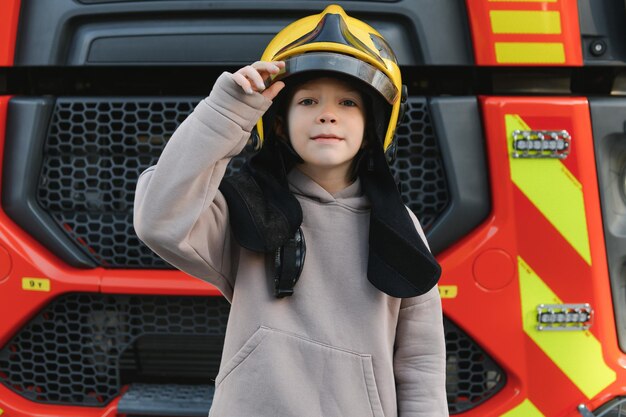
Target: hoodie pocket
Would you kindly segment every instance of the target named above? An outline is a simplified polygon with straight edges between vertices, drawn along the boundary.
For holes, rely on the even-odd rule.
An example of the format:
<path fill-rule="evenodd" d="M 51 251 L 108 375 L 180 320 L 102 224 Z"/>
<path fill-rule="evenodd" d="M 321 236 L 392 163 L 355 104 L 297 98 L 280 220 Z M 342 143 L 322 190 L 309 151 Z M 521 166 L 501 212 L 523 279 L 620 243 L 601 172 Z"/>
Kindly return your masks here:
<path fill-rule="evenodd" d="M 361 416 L 384 417 L 374 375 L 371 355 L 356 352 L 331 346 L 285 331 L 261 326 L 223 367 L 216 377 L 216 390 L 210 417 L 266 417 L 298 416 L 305 417 L 322 417 Z"/>

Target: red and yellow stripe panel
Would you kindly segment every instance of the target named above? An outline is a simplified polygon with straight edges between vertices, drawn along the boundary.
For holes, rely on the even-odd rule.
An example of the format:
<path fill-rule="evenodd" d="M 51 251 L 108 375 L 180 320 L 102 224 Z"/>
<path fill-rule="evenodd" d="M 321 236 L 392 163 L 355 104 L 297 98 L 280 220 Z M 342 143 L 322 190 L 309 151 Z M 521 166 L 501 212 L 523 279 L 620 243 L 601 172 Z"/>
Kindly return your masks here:
<path fill-rule="evenodd" d="M 475 60 L 478 65 L 559 65 L 578 66 L 582 65 L 582 57 L 577 2 L 573 0 L 466 0 L 474 43 Z"/>
<path fill-rule="evenodd" d="M 537 331 L 537 306 L 543 303 L 550 304 L 560 304 L 564 303 L 548 285 L 520 256 L 518 260 L 519 270 L 519 281 L 521 296 L 521 308 L 524 331 L 552 362 L 590 399 L 616 380 L 616 372 L 605 363 L 599 339 L 591 331 L 571 331 L 559 333 L 542 331 Z"/>
<path fill-rule="evenodd" d="M 558 159 L 539 160 L 533 159 L 512 159 L 510 161 L 511 179 L 524 194 L 541 212 L 563 237 L 577 252 L 586 263 L 591 264 L 586 216 L 584 205 L 582 185 L 568 169 L 566 165 Z M 515 130 L 527 131 L 532 130 L 519 115 L 515 114 L 505 114 L 506 138 L 510 138 Z M 568 210 L 562 210 L 565 206 Z"/>
<path fill-rule="evenodd" d="M 469 417 L 508 417 L 577 416 L 577 406 L 582 403 L 593 409 L 613 396 L 622 394 L 622 387 L 626 386 L 626 374 L 620 364 L 626 360 L 617 343 L 601 216 L 591 125 L 587 100 L 583 98 L 503 97 L 481 97 L 480 104 L 483 116 L 492 201 L 492 212 L 482 225 L 437 257 L 443 266 L 442 286 L 456 289 L 454 298 L 442 298 L 445 315 L 458 324 L 506 371 L 507 384 L 499 394 L 463 415 Z M 571 136 L 570 154 L 564 159 L 517 159 L 512 157 L 512 131 L 517 130 L 566 130 Z M 586 331 L 537 331 L 537 308 L 539 304 L 574 304 L 589 303 L 595 312 L 594 324 Z M 485 287 L 481 261 L 485 254 L 499 253 L 502 265 L 488 272 L 495 276 L 512 270 L 513 278 L 496 287 Z"/>
<path fill-rule="evenodd" d="M 517 273 L 520 300 L 519 309 L 525 340 L 525 354 L 528 360 L 526 379 L 529 389 L 526 399 L 504 415 L 562 415 L 564 409 L 575 410 L 576 404 L 592 400 L 603 394 L 618 380 L 617 343 L 614 333 L 614 322 L 603 238 L 590 119 L 586 100 L 579 98 L 564 99 L 546 98 L 490 98 L 483 101 L 489 144 L 494 163 L 501 165 L 502 172 L 509 180 L 508 191 L 512 198 L 510 208 L 515 218 Z M 553 159 L 512 158 L 512 133 L 516 130 L 564 130 L 572 136 L 570 154 L 565 160 Z M 587 331 L 553 332 L 537 330 L 537 305 L 541 304 L 590 303 L 596 314 L 594 325 Z M 558 386 L 559 398 L 534 393 L 554 392 Z"/>

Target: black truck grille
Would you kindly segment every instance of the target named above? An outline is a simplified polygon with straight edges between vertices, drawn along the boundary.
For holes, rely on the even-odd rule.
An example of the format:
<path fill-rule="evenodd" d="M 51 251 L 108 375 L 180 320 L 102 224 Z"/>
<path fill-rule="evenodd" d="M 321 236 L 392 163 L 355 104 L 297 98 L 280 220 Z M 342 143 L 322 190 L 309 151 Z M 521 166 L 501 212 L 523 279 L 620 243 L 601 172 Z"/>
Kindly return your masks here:
<path fill-rule="evenodd" d="M 400 179 L 402 186 L 402 196 L 405 203 L 417 216 L 424 229 L 428 229 L 449 203 L 450 198 L 440 152 L 430 116 L 426 100 L 409 99 L 407 113 L 404 121 L 397 129 L 398 150 L 396 160 L 392 167 L 392 172 Z"/>
<path fill-rule="evenodd" d="M 56 101 L 45 146 L 37 197 L 39 204 L 48 212 L 59 227 L 95 264 L 110 268 L 165 268 L 170 267 L 138 240 L 132 226 L 132 210 L 137 178 L 142 171 L 155 163 L 171 135 L 198 103 L 200 98 L 111 99 L 107 98 L 61 98 Z M 398 129 L 399 144 L 397 160 L 393 168 L 403 182 L 403 197 L 407 205 L 418 215 L 424 228 L 428 228 L 449 203 L 449 196 L 441 159 L 425 98 L 409 98 L 409 108 L 405 122 Z M 247 157 L 245 153 L 232 160 L 227 175 L 237 171 Z"/>
<path fill-rule="evenodd" d="M 103 406 L 119 395 L 123 384 L 133 381 L 182 378 L 186 381 L 206 381 L 217 374 L 230 306 L 223 297 L 194 297 L 76 294 L 61 296 L 45 308 L 18 333 L 0 352 L 0 382 L 26 398 L 37 402 L 72 405 Z"/>
<path fill-rule="evenodd" d="M 207 384 L 217 374 L 230 306 L 223 297 L 203 297 L 79 294 L 62 295 L 46 307 L 0 350 L 0 382 L 29 400 L 43 403 L 88 406 L 103 406 L 119 395 L 124 384 L 139 382 L 188 383 Z M 456 414 L 473 408 L 497 393 L 505 385 L 505 373 L 462 331 L 446 318 L 444 322 L 447 345 L 447 387 L 450 412 Z"/>
<path fill-rule="evenodd" d="M 470 337 L 449 320 L 444 320 L 447 357 L 446 360 L 447 364 L 446 387 L 450 414 L 458 414 L 472 409 L 490 398 L 503 388 L 506 382 L 506 374 Z"/>

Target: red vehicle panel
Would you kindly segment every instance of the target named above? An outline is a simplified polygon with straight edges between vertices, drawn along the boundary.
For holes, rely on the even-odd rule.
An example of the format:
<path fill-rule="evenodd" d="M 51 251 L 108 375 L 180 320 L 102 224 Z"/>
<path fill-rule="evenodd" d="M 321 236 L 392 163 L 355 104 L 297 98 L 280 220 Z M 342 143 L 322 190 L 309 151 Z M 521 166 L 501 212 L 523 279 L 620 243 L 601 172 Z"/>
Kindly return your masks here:
<path fill-rule="evenodd" d="M 15 0 L 11 1 L 3 1 L 0 5 L 0 66 L 12 66 L 17 34 L 20 5 L 20 0 Z"/>
<path fill-rule="evenodd" d="M 514 1 L 466 0 L 474 45 L 475 60 L 478 65 L 555 65 L 582 66 L 581 45 L 577 2 L 565 0 L 539 1 Z"/>
<path fill-rule="evenodd" d="M 493 199 L 493 213 L 485 224 L 440 256 L 445 271 L 442 285 L 458 285 L 458 297 L 444 300 L 444 312 L 456 322 L 463 322 L 466 330 L 495 358 L 506 367 L 509 380 L 506 391 L 487 403 L 466 415 L 499 415 L 519 403 L 531 415 L 578 415 L 576 409 L 579 404 L 600 405 L 626 382 L 620 365 L 625 357 L 617 348 L 610 289 L 608 282 L 590 121 L 587 101 L 583 98 L 548 98 L 482 97 L 481 103 L 483 107 Z M 518 127 L 535 130 L 567 130 L 572 136 L 571 150 L 566 159 L 512 159 L 511 130 Z M 537 306 L 541 303 L 589 303 L 595 311 L 594 325 L 585 333 L 537 331 Z M 567 225 L 587 230 L 577 250 L 570 242 L 576 239 L 557 229 L 563 225 L 554 215 L 569 216 L 577 207 L 579 211 Z M 476 268 L 484 256 L 499 258 L 499 271 Z M 560 193 L 559 186 L 568 183 L 573 187 L 572 200 L 566 197 L 554 199 L 544 193 Z M 548 176 L 542 177 L 540 172 L 554 172 L 562 176 L 561 180 Z M 489 271 L 502 277 L 498 283 L 486 275 Z M 513 270 L 514 279 L 508 279 Z"/>

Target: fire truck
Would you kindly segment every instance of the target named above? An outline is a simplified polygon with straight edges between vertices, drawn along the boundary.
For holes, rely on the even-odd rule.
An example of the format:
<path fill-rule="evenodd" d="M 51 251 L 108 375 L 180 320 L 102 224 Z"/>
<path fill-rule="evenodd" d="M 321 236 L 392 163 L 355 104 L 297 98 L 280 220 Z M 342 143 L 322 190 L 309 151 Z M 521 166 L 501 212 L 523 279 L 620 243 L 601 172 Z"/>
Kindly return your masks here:
<path fill-rule="evenodd" d="M 626 111 L 626 5 L 620 0 L 349 0 L 336 2 L 352 15 L 375 26 L 396 52 L 409 93 L 407 115 L 398 129 L 398 150 L 393 169 L 400 179 L 405 203 L 419 216 L 443 271 L 439 287 L 443 302 L 447 352 L 447 391 L 450 415 L 525 417 L 626 417 Z M 172 133 L 210 89 L 218 75 L 259 59 L 266 44 L 282 27 L 300 17 L 321 11 L 329 3 L 313 0 L 1 0 L 0 5 L 0 416 L 14 417 L 206 416 L 211 404 L 230 305 L 213 286 L 173 269 L 139 241 L 132 227 L 132 206 L 138 174 L 156 161 Z M 239 170 L 246 153 L 232 160 L 228 173 Z"/>

